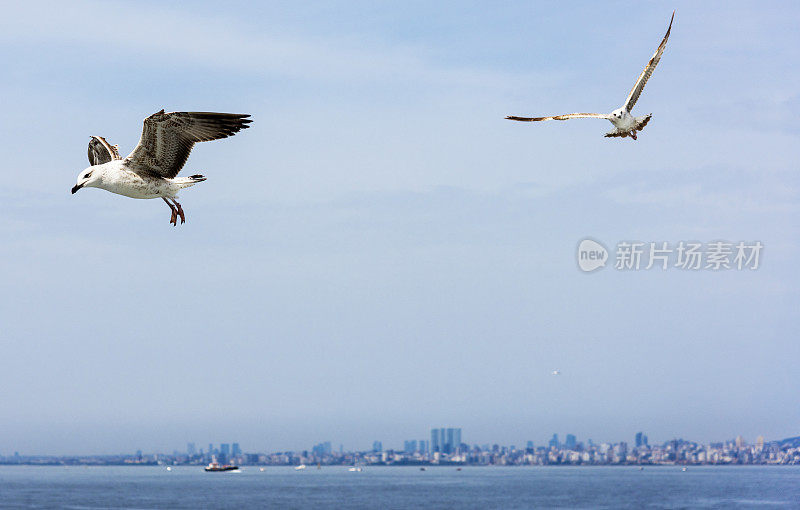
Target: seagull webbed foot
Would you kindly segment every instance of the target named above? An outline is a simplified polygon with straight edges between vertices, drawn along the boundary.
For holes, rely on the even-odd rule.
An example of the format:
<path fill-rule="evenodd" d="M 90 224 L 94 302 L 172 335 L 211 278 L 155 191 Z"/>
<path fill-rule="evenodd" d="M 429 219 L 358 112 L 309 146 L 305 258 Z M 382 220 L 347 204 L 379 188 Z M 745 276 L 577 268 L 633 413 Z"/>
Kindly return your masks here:
<path fill-rule="evenodd" d="M 185 215 L 183 210 L 181 206 L 178 202 L 173 200 L 175 205 L 177 209 L 177 214 L 180 218 L 181 220 L 181 224 L 185 224 Z"/>
<path fill-rule="evenodd" d="M 178 212 L 174 205 L 166 198 L 162 197 L 166 204 L 170 207 L 171 211 L 171 215 L 170 222 L 173 226 L 177 226 L 177 220 Z"/>

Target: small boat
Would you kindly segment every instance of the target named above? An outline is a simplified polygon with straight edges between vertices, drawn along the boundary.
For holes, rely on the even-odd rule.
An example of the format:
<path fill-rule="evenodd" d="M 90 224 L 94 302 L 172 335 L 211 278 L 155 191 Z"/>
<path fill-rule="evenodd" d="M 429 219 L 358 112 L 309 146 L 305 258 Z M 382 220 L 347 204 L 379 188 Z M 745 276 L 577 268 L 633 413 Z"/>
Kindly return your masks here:
<path fill-rule="evenodd" d="M 456 469 L 458 470 L 456 471 L 462 471 L 462 468 L 460 467 Z"/>
<path fill-rule="evenodd" d="M 360 472 L 364 470 L 359 466 L 353 466 L 348 469 L 349 472 Z"/>
<path fill-rule="evenodd" d="M 420 471 L 426 471 L 426 468 L 424 467 L 420 467 Z"/>
<path fill-rule="evenodd" d="M 681 471 L 684 472 L 688 471 L 687 470 L 686 466 L 685 468 L 684 466 Z"/>
<path fill-rule="evenodd" d="M 304 464 L 300 464 L 294 468 L 296 471 L 304 470 L 308 467 Z"/>
<path fill-rule="evenodd" d="M 234 465 L 221 465 L 216 462 L 211 462 L 204 468 L 206 472 L 217 472 L 232 471 L 239 470 L 239 467 Z"/>
<path fill-rule="evenodd" d="M 262 466 L 260 469 L 260 472 L 264 472 L 265 470 L 264 466 L 263 468 Z"/>

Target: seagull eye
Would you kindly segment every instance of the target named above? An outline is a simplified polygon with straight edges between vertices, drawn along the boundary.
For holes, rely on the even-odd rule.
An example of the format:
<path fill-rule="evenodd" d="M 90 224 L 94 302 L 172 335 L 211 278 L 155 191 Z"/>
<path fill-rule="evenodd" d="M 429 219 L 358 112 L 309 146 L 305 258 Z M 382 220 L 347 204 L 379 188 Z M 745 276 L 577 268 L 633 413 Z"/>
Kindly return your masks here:
<path fill-rule="evenodd" d="M 88 172 L 84 177 L 86 179 L 87 179 L 91 176 L 92 172 Z"/>

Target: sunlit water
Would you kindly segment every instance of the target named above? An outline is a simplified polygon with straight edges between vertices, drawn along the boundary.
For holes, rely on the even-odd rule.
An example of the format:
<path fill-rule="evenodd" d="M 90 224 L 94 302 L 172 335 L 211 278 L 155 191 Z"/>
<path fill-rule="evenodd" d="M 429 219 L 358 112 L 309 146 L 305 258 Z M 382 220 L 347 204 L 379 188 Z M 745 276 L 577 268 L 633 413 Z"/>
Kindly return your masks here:
<path fill-rule="evenodd" d="M 241 472 L 207 473 L 200 467 L 174 467 L 169 471 L 164 467 L 62 467 L 0 466 L 0 508 L 134 508 L 139 509 L 168 508 L 468 508 L 480 509 L 569 508 L 800 508 L 800 466 L 758 466 L 690 467 L 684 472 L 677 466 L 648 467 L 641 471 L 638 467 L 464 467 L 461 472 L 452 467 L 429 467 L 423 472 L 417 467 L 365 467 L 362 472 L 350 472 L 343 466 L 317 468 L 296 471 L 291 467 L 245 467 Z"/>

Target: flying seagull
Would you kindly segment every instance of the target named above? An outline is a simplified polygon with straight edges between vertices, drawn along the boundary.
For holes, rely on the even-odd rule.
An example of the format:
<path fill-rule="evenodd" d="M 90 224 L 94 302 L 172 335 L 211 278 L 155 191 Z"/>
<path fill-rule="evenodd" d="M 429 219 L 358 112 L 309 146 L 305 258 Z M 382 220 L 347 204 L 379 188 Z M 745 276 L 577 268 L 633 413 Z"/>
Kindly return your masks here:
<path fill-rule="evenodd" d="M 178 216 L 183 224 L 186 216 L 177 198 L 178 191 L 205 180 L 204 176 L 199 174 L 188 177 L 176 177 L 185 163 L 195 143 L 225 138 L 249 127 L 251 115 L 207 112 L 174 112 L 166 113 L 163 109 L 145 119 L 141 139 L 135 149 L 123 160 L 119 155 L 118 146 L 109 144 L 102 136 L 91 136 L 88 148 L 88 157 L 91 166 L 81 172 L 78 176 L 76 185 L 72 189 L 72 194 L 85 187 L 94 187 L 138 199 L 162 198 L 171 210 L 170 224 L 176 227 Z"/>
<path fill-rule="evenodd" d="M 608 120 L 616 127 L 603 136 L 608 137 L 623 137 L 631 136 L 635 141 L 637 137 L 637 131 L 643 130 L 653 114 L 637 117 L 632 116 L 631 111 L 640 96 L 645 85 L 653 73 L 660 60 L 669 37 L 674 16 L 673 12 L 668 29 L 662 41 L 644 69 L 639 76 L 635 84 L 628 95 L 624 105 L 608 114 L 590 113 L 576 113 L 561 115 L 541 117 L 529 117 L 507 116 L 507 120 L 526 121 L 531 122 L 553 120 L 565 120 L 577 118 L 598 118 Z"/>

